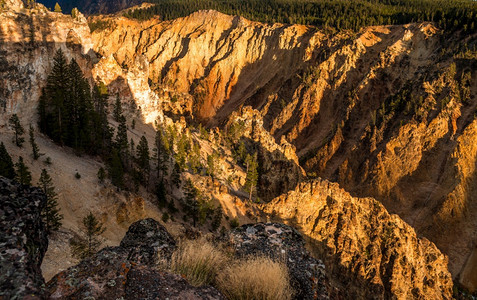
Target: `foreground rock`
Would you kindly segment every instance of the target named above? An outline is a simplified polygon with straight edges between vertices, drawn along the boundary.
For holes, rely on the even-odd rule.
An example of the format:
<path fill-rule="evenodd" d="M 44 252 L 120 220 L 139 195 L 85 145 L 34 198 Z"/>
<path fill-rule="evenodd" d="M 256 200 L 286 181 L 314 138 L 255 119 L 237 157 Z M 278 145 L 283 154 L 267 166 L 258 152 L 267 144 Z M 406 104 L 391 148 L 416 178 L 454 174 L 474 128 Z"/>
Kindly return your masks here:
<path fill-rule="evenodd" d="M 441 253 L 433 243 L 424 238 L 418 238 L 413 228 L 403 221 L 396 215 L 390 215 L 379 202 L 371 198 L 355 198 L 340 188 L 338 184 L 332 183 L 325 180 L 317 180 L 300 184 L 297 189 L 277 198 L 262 208 L 277 218 L 291 223 L 309 238 L 315 255 L 323 259 L 332 285 L 339 288 L 344 298 L 383 299 L 451 299 L 453 285 L 451 276 L 447 268 L 447 257 Z"/>
<path fill-rule="evenodd" d="M 274 259 L 283 259 L 286 263 L 290 274 L 291 284 L 295 291 L 294 299 L 328 299 L 328 283 L 325 276 L 325 266 L 320 260 L 314 259 L 305 248 L 305 243 L 300 233 L 291 227 L 283 224 L 273 223 L 259 223 L 244 225 L 234 230 L 230 234 L 230 244 L 234 248 L 236 256 L 240 257 L 253 256 L 267 256 Z"/>
<path fill-rule="evenodd" d="M 161 260 L 168 261 L 175 248 L 175 242 L 166 229 L 153 219 L 145 219 L 131 225 L 120 246 L 104 248 L 92 257 L 81 261 L 78 265 L 58 274 L 46 285 L 52 299 L 160 299 L 164 298 L 175 299 L 223 299 L 218 291 L 210 287 L 195 288 L 190 285 L 179 276 L 158 271 L 156 266 Z"/>
<path fill-rule="evenodd" d="M 46 205 L 46 198 L 40 189 L 24 186 L 0 176 L 0 295 L 0 299 L 38 299 L 43 298 L 45 294 L 41 287 L 44 283 L 40 268 L 41 263 L 48 246 L 48 241 L 45 229 L 41 221 L 40 212 Z"/>

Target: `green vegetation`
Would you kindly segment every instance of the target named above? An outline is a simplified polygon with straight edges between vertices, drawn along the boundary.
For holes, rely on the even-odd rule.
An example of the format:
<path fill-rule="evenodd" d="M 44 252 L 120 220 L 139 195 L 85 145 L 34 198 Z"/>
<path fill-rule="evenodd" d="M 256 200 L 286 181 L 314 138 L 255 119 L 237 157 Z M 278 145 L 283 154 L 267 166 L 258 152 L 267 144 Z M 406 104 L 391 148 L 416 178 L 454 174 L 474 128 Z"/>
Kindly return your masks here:
<path fill-rule="evenodd" d="M 90 29 L 91 34 L 92 33 L 97 30 L 104 30 L 108 28 L 111 28 L 113 23 L 109 20 L 107 21 L 101 20 L 97 20 L 99 21 L 89 22 L 88 21 L 88 25 Z"/>
<path fill-rule="evenodd" d="M 47 234 L 50 234 L 56 231 L 58 231 L 61 226 L 61 221 L 63 217 L 59 212 L 58 204 L 57 199 L 57 195 L 51 178 L 46 169 L 42 169 L 38 185 L 43 191 L 47 197 L 47 204 L 41 213 L 42 219 L 45 225 Z"/>
<path fill-rule="evenodd" d="M 59 4 L 57 3 L 56 3 L 54 8 L 54 12 L 61 13 L 62 11 L 62 10 Z"/>
<path fill-rule="evenodd" d="M 255 21 L 274 23 L 295 23 L 308 25 L 327 26 L 339 29 L 346 29 L 359 30 L 362 26 L 403 24 L 415 22 L 430 21 L 434 22 L 444 29 L 451 30 L 462 29 L 469 32 L 475 31 L 477 24 L 477 2 L 469 0 L 358 0 L 354 1 L 334 0 L 230 0 L 226 1 L 218 0 L 152 0 L 155 6 L 145 9 L 129 10 L 124 16 L 144 20 L 156 15 L 165 20 L 186 16 L 195 11 L 207 9 L 213 9 L 231 15 L 239 15 Z"/>
<path fill-rule="evenodd" d="M 12 128 L 14 130 L 14 134 L 15 134 L 13 142 L 19 147 L 22 147 L 23 141 L 24 143 L 24 138 L 22 137 L 24 133 L 24 130 L 21 124 L 17 114 L 13 114 L 10 118 L 9 120 L 9 124 Z"/>
<path fill-rule="evenodd" d="M 37 144 L 36 143 L 34 135 L 34 130 L 32 126 L 30 124 L 29 131 L 29 141 L 32 148 L 32 151 L 33 159 L 36 160 L 40 157 L 39 148 Z"/>
<path fill-rule="evenodd" d="M 97 252 L 101 244 L 100 236 L 106 229 L 100 221 L 90 212 L 87 216 L 84 217 L 82 221 L 81 236 L 76 236 L 71 239 L 70 242 L 71 251 L 73 256 L 79 259 L 84 259 L 93 255 Z"/>
<path fill-rule="evenodd" d="M 98 86 L 94 86 L 92 93 L 88 82 L 84 77 L 80 68 L 74 59 L 68 64 L 63 53 L 60 48 L 56 53 L 54 59 L 54 65 L 51 73 L 47 79 L 47 85 L 40 98 L 38 110 L 39 114 L 39 129 L 58 144 L 71 147 L 80 153 L 85 152 L 92 155 L 109 153 L 109 149 L 111 134 L 107 119 L 106 103 L 107 95 L 103 94 Z"/>
<path fill-rule="evenodd" d="M 7 151 L 2 141 L 0 144 L 0 176 L 2 176 L 10 179 L 14 179 L 16 175 L 12 159 L 8 152 Z"/>
<path fill-rule="evenodd" d="M 18 161 L 15 165 L 16 169 L 16 176 L 15 178 L 20 184 L 25 185 L 31 185 L 31 179 L 32 181 L 31 173 L 28 168 L 25 164 L 22 156 L 20 156 Z"/>

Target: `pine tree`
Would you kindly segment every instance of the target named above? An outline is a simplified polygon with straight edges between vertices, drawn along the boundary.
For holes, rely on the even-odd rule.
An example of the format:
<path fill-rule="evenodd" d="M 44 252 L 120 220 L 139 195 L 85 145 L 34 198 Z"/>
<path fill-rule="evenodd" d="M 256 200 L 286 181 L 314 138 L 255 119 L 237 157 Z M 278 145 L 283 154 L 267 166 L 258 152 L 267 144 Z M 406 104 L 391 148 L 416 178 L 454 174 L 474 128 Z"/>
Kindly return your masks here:
<path fill-rule="evenodd" d="M 161 129 L 160 129 L 156 131 L 155 138 L 155 146 L 153 150 L 153 156 L 157 166 L 156 170 L 157 174 L 157 178 L 162 180 L 163 177 L 166 172 L 167 174 L 167 165 L 166 163 L 169 157 L 169 153 L 164 143 L 165 139 L 163 133 Z"/>
<path fill-rule="evenodd" d="M 92 149 L 96 149 L 96 152 L 105 156 L 110 154 L 112 143 L 112 138 L 113 134 L 112 129 L 109 125 L 108 120 L 108 112 L 107 107 L 108 91 L 106 86 L 102 82 L 98 85 L 93 85 L 92 96 L 93 111 L 92 114 L 92 138 L 95 145 Z"/>
<path fill-rule="evenodd" d="M 45 225 L 47 233 L 50 234 L 55 231 L 58 231 L 61 226 L 61 221 L 63 217 L 59 212 L 58 204 L 57 199 L 57 195 L 51 178 L 46 170 L 47 169 L 42 169 L 41 175 L 39 180 L 38 185 L 43 191 L 47 197 L 47 204 L 41 213 L 42 219 Z"/>
<path fill-rule="evenodd" d="M 217 231 L 219 228 L 221 224 L 223 216 L 223 211 L 221 205 L 214 210 L 214 212 L 212 218 L 211 226 L 213 231 Z"/>
<path fill-rule="evenodd" d="M 68 93 L 69 87 L 68 64 L 61 48 L 58 48 L 53 59 L 54 62 L 52 70 L 47 79 L 47 85 L 40 99 L 39 108 L 39 113 L 40 119 L 39 121 L 40 129 L 54 141 L 63 146 L 66 135 L 67 118 L 65 111 L 65 102 L 69 102 L 69 97 Z"/>
<path fill-rule="evenodd" d="M 117 131 L 115 141 L 115 147 L 118 151 L 122 158 L 125 159 L 128 151 L 129 146 L 127 134 L 127 130 L 126 121 L 125 117 L 121 115 L 117 129 Z"/>
<path fill-rule="evenodd" d="M 115 148 L 114 150 L 113 148 L 111 158 L 109 164 L 109 169 L 108 171 L 113 185 L 115 185 L 118 189 L 122 189 L 124 186 L 124 179 L 123 181 L 124 174 L 124 170 L 122 162 L 118 152 Z"/>
<path fill-rule="evenodd" d="M 214 152 L 212 155 L 208 155 L 207 158 L 207 175 L 208 175 L 213 179 L 215 178 L 216 172 L 216 164 L 217 156 Z"/>
<path fill-rule="evenodd" d="M 54 8 L 54 12 L 61 13 L 62 11 L 62 10 L 59 4 L 57 3 L 56 3 Z"/>
<path fill-rule="evenodd" d="M 191 180 L 190 179 L 186 181 L 184 188 L 184 192 L 185 198 L 182 205 L 187 216 L 191 217 L 193 221 L 193 226 L 195 227 L 197 222 L 199 219 L 199 204 L 197 200 L 198 194 L 199 193 L 197 189 L 193 184 Z"/>
<path fill-rule="evenodd" d="M 31 174 L 28 168 L 24 163 L 23 157 L 21 156 L 20 155 L 18 163 L 15 164 L 16 170 L 16 176 L 15 178 L 20 184 L 25 185 L 31 185 L 31 178 L 32 180 Z"/>
<path fill-rule="evenodd" d="M 64 105 L 67 118 L 65 121 L 67 126 L 66 129 L 66 145 L 70 146 L 77 150 L 83 151 L 86 149 L 90 149 L 93 144 L 91 136 L 92 136 L 92 118 L 93 106 L 91 100 L 91 94 L 89 85 L 75 59 L 72 59 L 67 69 L 68 79 L 68 101 L 65 101 Z"/>
<path fill-rule="evenodd" d="M 140 141 L 137 146 L 136 152 L 138 165 L 142 170 L 143 172 L 148 173 L 150 168 L 150 156 L 148 142 L 144 135 L 143 135 L 140 140 Z"/>
<path fill-rule="evenodd" d="M 36 143 L 34 135 L 34 130 L 32 126 L 33 125 L 30 125 L 29 130 L 29 141 L 32 148 L 32 151 L 33 159 L 36 160 L 40 157 L 39 149 L 37 144 Z"/>
<path fill-rule="evenodd" d="M 99 167 L 101 168 L 99 169 L 97 174 L 99 182 L 103 184 L 106 177 L 106 173 L 104 168 L 103 167 Z"/>
<path fill-rule="evenodd" d="M 181 175 L 181 170 L 179 164 L 176 162 L 174 165 L 171 176 L 172 176 L 172 181 L 177 188 L 179 188 L 181 183 L 181 178 L 180 173 Z"/>
<path fill-rule="evenodd" d="M 113 117 L 116 122 L 120 122 L 121 121 L 121 117 L 123 113 L 122 108 L 121 101 L 119 95 L 120 94 L 117 94 L 113 109 Z"/>
<path fill-rule="evenodd" d="M 258 169 L 257 154 L 256 154 L 252 156 L 251 155 L 247 155 L 246 161 L 247 167 L 245 188 L 249 191 L 249 200 L 251 200 L 252 194 L 257 185 L 258 179 Z"/>
<path fill-rule="evenodd" d="M 7 151 L 2 141 L 0 144 L 0 176 L 3 176 L 10 179 L 14 179 L 16 176 L 14 166 L 12 159 Z"/>
<path fill-rule="evenodd" d="M 81 236 L 74 237 L 70 240 L 70 244 L 73 257 L 80 259 L 84 259 L 93 255 L 97 252 L 101 244 L 100 236 L 106 229 L 100 221 L 90 212 L 88 215 L 83 218 L 81 232 Z"/>
<path fill-rule="evenodd" d="M 75 19 L 79 16 L 79 11 L 76 7 L 72 9 L 71 14 L 72 18 Z"/>
<path fill-rule="evenodd" d="M 167 205 L 167 201 L 165 187 L 164 183 L 162 180 L 158 182 L 156 186 L 156 195 L 158 206 L 161 210 L 163 208 Z"/>
<path fill-rule="evenodd" d="M 15 133 L 15 136 L 13 141 L 18 147 L 22 147 L 23 141 L 24 143 L 24 138 L 22 137 L 24 133 L 24 130 L 21 124 L 17 114 L 14 114 L 10 117 L 9 122 L 10 126 L 11 126 Z"/>

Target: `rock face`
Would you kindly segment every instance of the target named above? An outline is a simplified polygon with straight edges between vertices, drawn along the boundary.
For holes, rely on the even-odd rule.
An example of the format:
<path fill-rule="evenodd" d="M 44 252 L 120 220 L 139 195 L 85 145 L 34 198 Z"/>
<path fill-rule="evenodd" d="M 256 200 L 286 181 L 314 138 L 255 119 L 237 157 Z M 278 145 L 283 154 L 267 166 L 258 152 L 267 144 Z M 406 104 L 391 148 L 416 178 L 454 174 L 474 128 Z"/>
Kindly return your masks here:
<path fill-rule="evenodd" d="M 323 259 L 332 285 L 336 286 L 345 298 L 381 299 L 452 299 L 452 277 L 447 269 L 447 257 L 440 252 L 434 244 L 424 238 L 418 238 L 414 230 L 396 215 L 389 214 L 379 202 L 371 198 L 354 198 L 335 184 L 322 179 L 300 184 L 295 190 L 277 198 L 262 208 L 278 220 L 283 220 L 295 226 L 308 237 L 315 256 Z"/>
<path fill-rule="evenodd" d="M 51 299 L 84 299 L 91 296 L 97 299 L 156 299 L 163 297 L 169 297 L 169 299 L 222 299 L 221 294 L 211 287 L 196 288 L 191 286 L 180 276 L 157 271 L 157 264 L 161 261 L 168 261 L 175 248 L 175 242 L 166 229 L 153 219 L 144 219 L 131 225 L 120 246 L 104 248 L 92 257 L 81 261 L 78 265 L 58 274 L 46 284 Z"/>
<path fill-rule="evenodd" d="M 46 198 L 40 189 L 24 186 L 0 176 L 0 292 L 0 299 L 43 299 L 46 294 L 42 288 L 44 281 L 41 273 L 40 266 L 48 246 L 47 235 L 40 216 L 40 212 L 46 205 Z"/>
<path fill-rule="evenodd" d="M 331 33 L 307 26 L 258 23 L 212 11 L 201 11 L 187 17 L 165 22 L 154 20 L 141 22 L 115 17 L 103 18 L 110 24 L 106 29 L 93 32 L 94 49 L 108 59 L 110 66 L 122 66 L 121 77 L 128 78 L 131 69 L 163 94 L 174 91 L 184 96 L 177 101 L 190 108 L 190 114 L 210 125 L 221 126 L 240 116 L 240 109 L 249 105 L 257 112 L 252 115 L 276 141 L 285 141 L 296 149 L 301 167 L 309 174 L 337 182 L 353 195 L 374 197 L 432 241 L 449 256 L 449 267 L 455 277 L 464 269 L 475 268 L 469 257 L 474 250 L 477 236 L 477 203 L 474 196 L 476 170 L 475 125 L 477 62 L 474 54 L 461 52 L 461 45 L 477 45 L 476 35 L 448 37 L 429 23 L 364 28 L 358 33 L 345 32 Z M 162 108 L 161 99 L 144 97 L 151 91 L 140 88 L 138 80 L 130 86 L 136 86 L 144 118 L 152 122 L 157 116 L 157 110 Z M 296 182 L 289 178 L 285 188 L 278 188 L 282 183 L 272 176 L 265 176 L 263 184 L 275 190 L 287 191 L 294 188 Z M 277 174 L 290 166 L 285 163 L 269 169 Z M 269 201 L 276 193 L 260 196 Z"/>
<path fill-rule="evenodd" d="M 11 114 L 17 113 L 25 124 L 31 123 L 35 124 L 38 100 L 42 89 L 46 84 L 46 78 L 53 64 L 52 60 L 57 49 L 61 48 L 68 59 L 75 58 L 84 71 L 91 69 L 91 61 L 96 58 L 92 50 L 92 44 L 90 32 L 86 19 L 80 14 L 75 18 L 59 13 L 49 12 L 41 3 L 30 9 L 25 9 L 21 1 L 12 1 L 11 5 L 7 6 L 7 10 L 0 12 L 0 113 L 0 126 L 4 125 Z"/>
<path fill-rule="evenodd" d="M 283 259 L 286 263 L 290 274 L 291 286 L 295 289 L 294 299 L 329 299 L 330 287 L 326 278 L 325 267 L 321 261 L 314 258 L 310 254 L 305 248 L 305 243 L 300 233 L 291 227 L 283 224 L 275 223 L 259 223 L 245 225 L 233 230 L 230 234 L 230 238 L 229 242 L 235 251 L 235 255 L 239 257 L 256 256 L 267 256 L 273 259 Z"/>

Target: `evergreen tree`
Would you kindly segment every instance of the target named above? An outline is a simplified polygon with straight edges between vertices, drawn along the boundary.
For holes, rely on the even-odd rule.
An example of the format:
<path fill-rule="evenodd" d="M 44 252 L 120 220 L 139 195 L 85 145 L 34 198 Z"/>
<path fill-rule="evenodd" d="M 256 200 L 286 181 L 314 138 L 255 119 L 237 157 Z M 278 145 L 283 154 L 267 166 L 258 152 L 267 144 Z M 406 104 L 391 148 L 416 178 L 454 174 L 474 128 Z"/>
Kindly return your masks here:
<path fill-rule="evenodd" d="M 18 163 L 15 164 L 16 170 L 16 176 L 15 178 L 20 184 L 25 185 L 31 185 L 31 178 L 32 180 L 31 174 L 28 168 L 24 163 L 23 157 L 21 156 L 20 155 Z"/>
<path fill-rule="evenodd" d="M 56 3 L 54 8 L 54 12 L 61 13 L 62 11 L 62 10 L 59 4 L 57 3 Z"/>
<path fill-rule="evenodd" d="M 163 177 L 166 172 L 167 174 L 167 165 L 166 163 L 169 157 L 169 153 L 164 143 L 165 140 L 164 135 L 161 129 L 160 129 L 156 131 L 155 138 L 155 146 L 153 150 L 153 156 L 156 163 L 157 168 L 156 169 L 157 174 L 157 178 L 162 180 Z"/>
<path fill-rule="evenodd" d="M 150 168 L 150 156 L 148 142 L 144 135 L 143 135 L 140 140 L 140 141 L 137 146 L 136 152 L 137 160 L 139 166 L 144 172 L 148 173 Z"/>
<path fill-rule="evenodd" d="M 211 226 L 213 231 L 217 231 L 220 227 L 222 221 L 223 215 L 223 211 L 221 205 L 214 210 L 214 212 L 212 218 Z"/>
<path fill-rule="evenodd" d="M 98 85 L 93 85 L 92 96 L 93 111 L 92 116 L 92 138 L 95 145 L 93 148 L 98 150 L 96 152 L 105 156 L 110 154 L 112 143 L 112 138 L 113 134 L 112 129 L 109 125 L 108 120 L 108 114 L 107 105 L 108 93 L 107 88 L 102 82 Z"/>
<path fill-rule="evenodd" d="M 117 131 L 115 141 L 115 147 L 122 158 L 125 159 L 127 155 L 129 146 L 127 134 L 127 130 L 126 121 L 125 117 L 121 115 L 117 129 Z"/>
<path fill-rule="evenodd" d="M 71 14 L 72 18 L 75 19 L 79 16 L 79 11 L 76 7 L 72 9 Z"/>
<path fill-rule="evenodd" d="M 47 79 L 47 85 L 41 97 L 40 96 L 39 110 L 40 122 L 39 120 L 40 129 L 54 141 L 63 146 L 66 135 L 67 117 L 65 111 L 65 102 L 69 102 L 68 87 L 69 80 L 68 71 L 68 64 L 61 48 L 59 48 L 55 54 L 53 61 L 54 62 L 52 70 Z"/>
<path fill-rule="evenodd" d="M 184 192 L 185 198 L 183 201 L 183 207 L 184 211 L 188 217 L 191 217 L 193 221 L 193 226 L 195 227 L 199 219 L 199 204 L 197 200 L 198 193 L 199 193 L 197 189 L 193 184 L 191 180 L 190 179 L 186 181 L 184 188 Z"/>
<path fill-rule="evenodd" d="M 99 167 L 101 168 L 99 169 L 97 174 L 99 182 L 103 184 L 106 177 L 106 173 L 104 168 L 103 167 Z"/>
<path fill-rule="evenodd" d="M 112 152 L 109 165 L 109 175 L 111 179 L 113 185 L 115 185 L 118 189 L 122 189 L 124 186 L 124 179 L 123 181 L 124 174 L 124 170 L 122 162 L 118 152 L 116 149 L 113 149 Z"/>
<path fill-rule="evenodd" d="M 211 178 L 215 178 L 216 172 L 216 161 L 218 158 L 216 153 L 215 152 L 211 155 L 208 155 L 207 158 L 207 175 L 211 176 Z"/>
<path fill-rule="evenodd" d="M 90 149 L 92 145 L 92 120 L 91 120 L 93 108 L 91 98 L 90 87 L 75 59 L 72 59 L 67 69 L 68 77 L 68 92 L 69 100 L 64 102 L 65 112 L 67 119 L 65 120 L 67 125 L 66 132 L 67 132 L 65 144 L 72 147 L 75 149 L 82 151 L 86 149 Z"/>
<path fill-rule="evenodd" d="M 13 142 L 19 147 L 22 147 L 23 141 L 24 143 L 24 138 L 22 137 L 24 133 L 24 130 L 21 124 L 17 114 L 14 114 L 10 117 L 9 122 L 10 125 L 14 131 L 15 135 Z"/>
<path fill-rule="evenodd" d="M 36 143 L 34 135 L 34 130 L 32 126 L 33 125 L 30 125 L 29 130 L 29 141 L 32 148 L 32 151 L 33 159 L 36 160 L 40 157 L 39 149 L 37 144 Z"/>
<path fill-rule="evenodd" d="M 45 225 L 47 233 L 50 234 L 55 231 L 59 230 L 61 226 L 61 221 L 63 217 L 59 212 L 58 204 L 57 199 L 57 195 L 51 178 L 46 170 L 47 169 L 42 169 L 41 175 L 39 180 L 38 185 L 43 191 L 47 197 L 47 204 L 41 213 L 42 219 Z"/>
<path fill-rule="evenodd" d="M 180 173 L 181 175 L 181 170 L 179 164 L 176 162 L 174 165 L 171 176 L 172 176 L 172 181 L 176 187 L 177 188 L 181 187 L 180 186 L 181 180 Z"/>
<path fill-rule="evenodd" d="M 251 155 L 247 155 L 246 161 L 247 167 L 245 188 L 249 191 L 249 200 L 251 200 L 252 194 L 257 185 L 258 179 L 258 169 L 257 154 L 256 154 L 252 156 Z"/>
<path fill-rule="evenodd" d="M 121 121 L 121 117 L 123 113 L 122 108 L 121 101 L 119 95 L 120 94 L 117 94 L 113 109 L 113 117 L 116 122 L 120 122 Z"/>
<path fill-rule="evenodd" d="M 161 210 L 163 208 L 167 205 L 167 201 L 165 187 L 164 182 L 161 180 L 157 183 L 156 188 L 156 196 L 158 204 L 158 206 Z"/>
<path fill-rule="evenodd" d="M 10 179 L 14 179 L 16 176 L 14 166 L 12 159 L 7 151 L 2 141 L 0 144 L 0 176 L 3 176 Z"/>
<path fill-rule="evenodd" d="M 90 257 L 96 253 L 101 245 L 101 241 L 100 236 L 106 229 L 100 221 L 90 212 L 88 215 L 83 218 L 82 226 L 81 231 L 81 235 L 73 238 L 70 240 L 70 244 L 73 257 L 80 259 L 84 259 Z"/>

